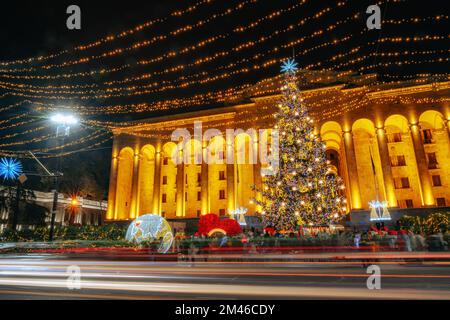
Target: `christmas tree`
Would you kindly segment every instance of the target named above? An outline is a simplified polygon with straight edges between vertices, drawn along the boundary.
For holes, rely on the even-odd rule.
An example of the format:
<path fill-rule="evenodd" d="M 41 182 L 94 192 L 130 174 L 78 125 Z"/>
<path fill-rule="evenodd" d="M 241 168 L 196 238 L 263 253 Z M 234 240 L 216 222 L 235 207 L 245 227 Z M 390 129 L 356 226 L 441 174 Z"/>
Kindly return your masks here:
<path fill-rule="evenodd" d="M 254 200 L 260 206 L 265 226 L 274 228 L 279 231 L 293 230 L 298 225 L 328 225 L 339 221 L 345 213 L 346 201 L 342 194 L 343 184 L 341 178 L 335 175 L 328 166 L 329 163 L 326 158 L 326 146 L 314 132 L 313 120 L 308 115 L 308 111 L 301 98 L 296 82 L 297 63 L 293 60 L 289 60 L 283 63 L 281 70 L 284 74 L 284 84 L 282 88 L 283 97 L 279 103 L 279 112 L 275 114 L 277 121 L 275 128 L 279 133 L 279 151 L 272 150 L 272 156 L 280 157 L 278 169 L 273 167 L 273 174 L 263 177 L 263 190 L 256 190 L 262 194 L 262 200 Z"/>

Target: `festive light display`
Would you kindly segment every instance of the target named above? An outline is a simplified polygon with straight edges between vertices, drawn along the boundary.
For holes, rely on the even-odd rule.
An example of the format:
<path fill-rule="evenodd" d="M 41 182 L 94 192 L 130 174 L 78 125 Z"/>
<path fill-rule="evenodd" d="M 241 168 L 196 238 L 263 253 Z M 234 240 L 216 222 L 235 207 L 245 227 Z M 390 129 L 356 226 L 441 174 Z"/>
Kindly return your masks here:
<path fill-rule="evenodd" d="M 74 51 L 84 51 L 118 39 L 124 38 L 131 35 L 144 30 L 158 23 L 161 23 L 167 21 L 167 18 L 157 18 L 138 25 L 133 28 L 126 30 L 120 32 L 115 35 L 110 35 L 96 41 L 83 45 L 79 45 L 73 48 Z M 18 64 L 22 64 L 43 61 L 55 58 L 71 52 L 71 50 L 63 50 L 63 51 L 45 56 L 32 57 L 30 58 L 11 61 L 4 61 L 0 62 L 0 66 L 6 66 Z M 188 13 L 192 13 L 199 7 L 204 4 L 212 3 L 212 0 L 202 0 L 184 9 L 176 10 L 169 14 L 170 16 L 175 17 L 180 17 Z"/>
<path fill-rule="evenodd" d="M 18 160 L 10 158 L 1 158 L 0 161 L 0 177 L 1 177 L 5 180 L 13 180 L 17 178 L 22 172 L 22 165 Z"/>
<path fill-rule="evenodd" d="M 305 224 L 323 225 L 338 222 L 346 211 L 345 198 L 339 193 L 344 184 L 340 178 L 331 173 L 326 159 L 325 146 L 314 133 L 313 121 L 303 103 L 301 95 L 296 83 L 296 63 L 292 60 L 288 60 L 282 66 L 282 72 L 285 72 L 285 81 L 282 89 L 283 97 L 279 104 L 279 111 L 276 115 L 277 124 L 274 128 L 279 130 L 280 138 L 279 154 L 272 151 L 271 157 L 278 157 L 280 163 L 278 168 L 266 168 L 273 171 L 273 175 L 264 177 L 262 190 L 256 190 L 262 194 L 262 200 L 254 200 L 261 208 L 265 225 L 280 231 L 292 230 L 299 224 Z"/>
<path fill-rule="evenodd" d="M 248 21 L 241 21 L 230 29 L 217 34 L 213 32 L 203 39 L 194 38 L 194 43 L 186 43 L 178 49 L 161 53 L 145 52 L 144 56 L 137 56 L 142 48 L 161 44 L 171 38 L 212 26 L 223 18 L 229 19 L 256 4 L 259 0 L 241 1 L 217 13 L 211 8 L 209 17 L 179 26 L 132 44 L 131 36 L 159 24 L 167 24 L 214 1 L 202 0 L 184 9 L 174 11 L 165 17 L 157 18 L 116 34 L 54 54 L 10 61 L 0 62 L 0 91 L 0 98 L 25 99 L 0 108 L 2 112 L 21 108 L 18 115 L 2 114 L 0 131 L 7 130 L 3 139 L 24 139 L 20 141 L 2 141 L 0 154 L 26 156 L 19 150 L 6 150 L 11 147 L 47 141 L 51 135 L 36 136 L 44 127 L 30 114 L 21 110 L 29 107 L 38 112 L 73 110 L 84 116 L 138 113 L 171 110 L 209 105 L 216 106 L 250 96 L 278 94 L 280 90 L 272 85 L 278 78 L 263 80 L 255 87 L 253 77 L 270 77 L 275 65 L 287 58 L 279 53 L 289 52 L 294 48 L 302 64 L 298 67 L 311 73 L 316 70 L 340 72 L 334 79 L 338 81 L 355 72 L 364 73 L 382 71 L 382 78 L 400 82 L 409 78 L 414 83 L 448 80 L 449 74 L 422 73 L 415 75 L 398 75 L 394 73 L 402 67 L 410 65 L 445 65 L 449 61 L 447 49 L 436 49 L 434 45 L 446 42 L 450 37 L 437 26 L 448 22 L 448 14 L 389 18 L 383 19 L 384 36 L 374 39 L 367 30 L 347 28 L 364 18 L 359 9 L 327 25 L 320 23 L 328 15 L 337 14 L 351 2 L 343 0 L 310 12 L 299 10 L 310 2 L 305 0 L 285 5 L 259 17 L 253 17 Z M 371 91 L 364 84 L 356 89 L 343 91 L 318 100 L 305 95 L 305 104 L 314 118 L 329 119 L 364 107 L 371 102 L 366 95 Z M 447 102 L 446 97 L 400 97 L 377 97 L 377 103 L 384 104 L 395 102 L 423 104 Z M 390 32 L 400 24 L 413 24 L 412 28 L 420 28 L 421 24 L 436 24 L 435 34 L 395 35 Z M 110 129 L 134 124 L 126 121 L 103 121 L 86 119 L 85 124 Z M 79 140 L 97 146 L 100 139 L 108 141 L 103 131 Z M 238 80 L 236 85 L 210 89 L 208 85 L 226 80 Z M 137 59 L 137 63 L 122 63 L 111 59 L 127 55 Z M 126 98 L 126 103 L 106 103 L 102 106 L 98 100 Z M 225 50 L 222 45 L 237 34 L 240 40 Z M 161 130 L 155 129 L 153 133 L 132 133 L 137 136 L 148 137 L 158 135 Z M 93 61 L 106 59 L 109 67 L 99 68 Z M 402 5 L 403 1 L 386 0 L 378 4 Z M 133 102 L 130 98 L 143 96 L 150 102 Z M 351 48 L 351 42 L 362 37 L 368 39 Z M 266 28 L 272 21 L 282 21 L 276 28 Z M 101 46 L 95 55 L 88 55 L 87 50 Z M 185 62 L 172 65 L 170 60 L 179 59 L 182 55 Z M 386 49 L 367 52 L 367 48 L 377 48 L 385 44 Z M 309 81 L 311 85 L 329 76 L 325 76 Z M 286 43 L 273 43 L 278 38 L 288 39 Z M 381 85 L 385 82 L 374 78 L 372 84 Z M 90 71 L 80 71 L 73 68 L 86 66 Z M 322 52 L 332 52 L 327 59 L 323 59 Z M 120 39 L 128 43 L 118 46 L 115 40 Z M 61 150 L 77 145 L 69 142 Z M 283 16 L 296 16 L 291 22 Z M 73 83 L 76 77 L 86 81 Z M 396 49 L 399 43 L 407 48 Z M 320 115 L 315 111 L 321 106 Z M 215 67 L 209 67 L 214 61 Z M 421 48 L 414 48 L 419 43 Z M 248 77 L 250 81 L 241 80 Z"/>
<path fill-rule="evenodd" d="M 169 224 L 165 219 L 158 215 L 152 214 L 147 214 L 139 217 L 130 224 L 128 229 L 126 233 L 125 239 L 130 242 L 141 243 L 144 241 L 152 241 L 157 240 L 159 241 L 158 250 L 159 253 L 167 253 L 172 245 L 173 239 L 173 234 L 171 228 Z"/>

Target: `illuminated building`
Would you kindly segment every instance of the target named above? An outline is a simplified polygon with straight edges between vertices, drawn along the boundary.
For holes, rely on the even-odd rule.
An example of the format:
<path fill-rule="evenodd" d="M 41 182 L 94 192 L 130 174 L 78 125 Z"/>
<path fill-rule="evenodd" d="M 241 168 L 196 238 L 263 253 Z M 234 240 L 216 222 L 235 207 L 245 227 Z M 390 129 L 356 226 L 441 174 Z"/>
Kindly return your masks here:
<path fill-rule="evenodd" d="M 349 212 L 368 211 L 370 201 L 387 201 L 389 208 L 409 208 L 444 207 L 450 205 L 450 150 L 449 146 L 450 122 L 450 82 L 432 82 L 422 81 L 387 84 L 374 84 L 374 79 L 371 75 L 363 77 L 347 77 L 346 84 L 330 85 L 318 80 L 314 89 L 304 89 L 302 97 L 315 121 L 316 131 L 326 144 L 331 169 L 343 178 L 346 186 L 347 208 Z M 159 214 L 169 219 L 195 218 L 210 212 L 223 215 L 240 207 L 248 207 L 248 215 L 254 215 L 257 209 L 250 199 L 257 197 L 251 186 L 261 184 L 260 164 L 205 164 L 174 164 L 170 155 L 176 150 L 176 143 L 171 141 L 171 133 L 178 128 L 186 128 L 192 136 L 189 146 L 205 156 L 208 145 L 215 144 L 221 145 L 224 138 L 216 137 L 209 141 L 202 141 L 194 138 L 194 122 L 201 120 L 204 132 L 213 127 L 224 133 L 226 129 L 269 129 L 252 137 L 243 131 L 234 138 L 235 158 L 243 149 L 246 157 L 259 148 L 261 139 L 266 139 L 275 121 L 273 116 L 280 96 L 275 88 L 272 95 L 257 95 L 262 85 L 266 93 L 270 87 L 279 88 L 277 81 L 265 81 L 246 92 L 244 96 L 251 97 L 244 103 L 236 103 L 230 106 L 149 119 L 128 127 L 114 129 L 114 139 L 107 215 L 106 219 L 112 221 L 133 219 L 140 215 L 151 213 Z M 232 145 L 228 140 L 220 152 L 219 158 L 231 151 Z"/>

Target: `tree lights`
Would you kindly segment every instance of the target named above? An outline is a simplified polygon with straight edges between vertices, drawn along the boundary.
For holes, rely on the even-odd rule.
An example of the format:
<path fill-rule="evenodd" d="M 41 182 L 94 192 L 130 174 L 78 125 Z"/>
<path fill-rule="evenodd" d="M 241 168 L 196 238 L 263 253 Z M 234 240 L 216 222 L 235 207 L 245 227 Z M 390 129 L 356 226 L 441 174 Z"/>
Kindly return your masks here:
<path fill-rule="evenodd" d="M 329 172 L 323 144 L 317 136 L 313 134 L 314 130 L 312 119 L 308 115 L 308 110 L 301 101 L 300 94 L 296 84 L 297 63 L 290 59 L 283 63 L 281 70 L 285 75 L 285 82 L 282 88 L 283 94 L 277 115 L 277 126 L 283 129 L 284 134 L 280 142 L 280 166 L 273 176 L 263 177 L 264 188 L 257 191 L 262 193 L 262 200 L 255 200 L 262 208 L 265 225 L 280 230 L 290 230 L 296 227 L 298 222 L 322 225 L 338 221 L 347 209 L 340 204 L 344 200 L 339 191 L 342 180 Z"/>

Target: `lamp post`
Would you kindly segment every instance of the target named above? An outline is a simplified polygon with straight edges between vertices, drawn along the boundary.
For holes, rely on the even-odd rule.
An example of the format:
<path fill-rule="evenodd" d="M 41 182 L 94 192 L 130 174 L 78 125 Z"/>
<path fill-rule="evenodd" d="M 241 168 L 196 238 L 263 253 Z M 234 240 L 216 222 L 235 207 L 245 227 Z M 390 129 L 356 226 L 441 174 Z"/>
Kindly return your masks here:
<path fill-rule="evenodd" d="M 75 125 L 79 121 L 72 115 L 56 114 L 51 117 L 51 121 L 56 124 L 56 133 L 57 145 L 61 140 L 61 146 L 64 145 L 64 139 L 70 135 L 70 129 L 71 125 Z M 50 229 L 49 236 L 49 241 L 53 241 L 56 215 L 58 201 L 58 197 L 59 177 L 62 176 L 61 170 L 62 160 L 61 156 L 57 158 L 56 170 L 53 176 L 54 177 L 53 186 L 53 203 L 52 208 Z"/>

